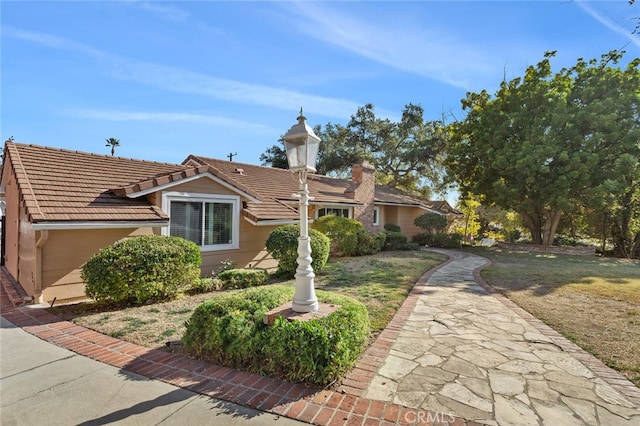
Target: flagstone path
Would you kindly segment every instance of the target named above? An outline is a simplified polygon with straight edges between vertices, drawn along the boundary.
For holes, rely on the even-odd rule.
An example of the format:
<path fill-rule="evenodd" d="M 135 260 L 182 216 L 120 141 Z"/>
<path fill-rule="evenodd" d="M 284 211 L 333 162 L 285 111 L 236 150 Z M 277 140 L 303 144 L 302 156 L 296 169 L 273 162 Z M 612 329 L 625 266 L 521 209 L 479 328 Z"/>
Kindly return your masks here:
<path fill-rule="evenodd" d="M 384 401 L 416 409 L 439 413 L 448 413 L 481 423 L 496 425 L 640 425 L 640 407 L 637 389 L 623 379 L 610 378 L 609 369 L 557 334 L 540 332 L 545 326 L 523 311 L 504 302 L 504 296 L 488 294 L 474 271 L 486 264 L 488 259 L 457 251 L 441 251 L 452 257 L 452 261 L 433 273 L 423 287 L 414 309 L 400 331 L 386 358 L 362 396 L 374 400 Z M 628 396 L 611 385 L 617 380 L 635 396 Z"/>

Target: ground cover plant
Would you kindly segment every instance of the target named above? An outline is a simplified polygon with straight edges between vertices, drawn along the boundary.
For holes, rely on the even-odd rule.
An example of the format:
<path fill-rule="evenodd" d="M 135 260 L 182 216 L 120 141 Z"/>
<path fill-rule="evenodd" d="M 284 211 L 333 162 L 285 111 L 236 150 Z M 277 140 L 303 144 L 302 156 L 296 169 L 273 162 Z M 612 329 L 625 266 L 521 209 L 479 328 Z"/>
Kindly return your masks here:
<path fill-rule="evenodd" d="M 640 261 L 616 258 L 525 253 L 493 248 L 476 248 L 466 249 L 491 259 L 492 265 L 482 271 L 481 275 L 488 283 L 517 304 L 610 366 L 617 369 L 640 387 Z"/>
<path fill-rule="evenodd" d="M 185 353 L 225 366 L 255 373 L 313 385 L 327 386 L 339 380 L 353 366 L 364 349 L 369 335 L 369 320 L 365 306 L 352 298 L 332 292 L 317 290 L 317 297 L 320 302 L 335 305 L 340 308 L 326 316 L 305 321 L 288 321 L 280 316 L 270 325 L 265 325 L 262 320 L 265 313 L 292 300 L 295 289 L 289 285 L 273 285 L 261 288 L 254 288 L 236 292 L 230 292 L 208 300 L 196 308 L 187 325 L 187 330 L 182 340 Z"/>

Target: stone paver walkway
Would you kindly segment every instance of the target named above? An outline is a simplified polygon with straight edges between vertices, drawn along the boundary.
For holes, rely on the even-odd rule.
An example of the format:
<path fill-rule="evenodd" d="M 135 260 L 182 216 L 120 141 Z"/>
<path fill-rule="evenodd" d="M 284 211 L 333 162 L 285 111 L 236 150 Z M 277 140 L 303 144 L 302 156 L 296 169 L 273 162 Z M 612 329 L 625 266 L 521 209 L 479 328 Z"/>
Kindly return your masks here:
<path fill-rule="evenodd" d="M 415 306 L 399 332 L 380 368 L 363 393 L 364 397 L 430 412 L 451 414 L 481 423 L 503 425 L 640 425 L 640 405 L 637 398 L 615 389 L 616 382 L 633 393 L 638 389 L 585 353 L 522 311 L 504 302 L 501 297 L 489 294 L 478 281 L 479 276 L 473 272 L 487 262 L 485 258 L 456 251 L 443 251 L 453 257 L 452 261 L 433 273 L 422 288 Z"/>

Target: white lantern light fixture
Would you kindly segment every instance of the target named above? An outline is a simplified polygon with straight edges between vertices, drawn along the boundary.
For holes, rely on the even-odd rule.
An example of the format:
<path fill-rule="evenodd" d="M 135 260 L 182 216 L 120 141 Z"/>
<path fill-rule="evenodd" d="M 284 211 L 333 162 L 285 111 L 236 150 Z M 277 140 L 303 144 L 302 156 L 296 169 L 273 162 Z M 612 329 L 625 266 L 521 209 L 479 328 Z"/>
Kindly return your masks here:
<path fill-rule="evenodd" d="M 297 124 L 292 127 L 283 138 L 285 145 L 290 170 L 299 174 L 299 193 L 300 235 L 298 240 L 297 259 L 298 265 L 295 276 L 295 291 L 292 306 L 292 310 L 299 313 L 316 312 L 319 308 L 319 304 L 315 294 L 314 283 L 315 274 L 311 265 L 312 261 L 310 239 L 308 232 L 308 216 L 309 194 L 307 182 L 307 174 L 315 172 L 315 168 L 320 139 L 307 124 L 301 108 Z"/>
<path fill-rule="evenodd" d="M 319 147 L 320 139 L 313 131 L 311 127 L 307 124 L 301 108 L 299 117 L 297 118 L 298 123 L 290 128 L 286 135 L 283 137 L 286 150 L 287 158 L 290 170 L 294 172 L 304 170 L 312 173 L 316 172 L 316 161 Z"/>

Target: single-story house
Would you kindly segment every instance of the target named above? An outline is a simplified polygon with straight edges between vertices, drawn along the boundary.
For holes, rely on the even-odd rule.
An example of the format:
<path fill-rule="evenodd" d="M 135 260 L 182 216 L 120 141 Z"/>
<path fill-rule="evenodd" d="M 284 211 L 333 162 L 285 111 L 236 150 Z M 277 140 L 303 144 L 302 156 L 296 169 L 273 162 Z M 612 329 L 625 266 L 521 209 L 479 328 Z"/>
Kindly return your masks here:
<path fill-rule="evenodd" d="M 271 231 L 279 225 L 298 222 L 298 178 L 291 171 L 191 155 L 181 164 L 169 164 L 79 152 L 7 141 L 4 148 L 0 177 L 0 200 L 5 202 L 2 235 L 2 266 L 36 303 L 49 303 L 53 300 L 72 300 L 84 297 L 84 285 L 80 276 L 81 266 L 100 249 L 126 237 L 145 234 L 177 235 L 196 242 L 202 249 L 202 275 L 209 276 L 225 260 L 234 260 L 238 267 L 274 268 L 276 263 L 265 250 L 265 243 Z M 347 216 L 361 221 L 369 231 L 383 230 L 384 223 L 396 223 L 408 237 L 422 231 L 413 225 L 414 218 L 427 211 L 448 215 L 458 213 L 444 201 L 428 201 L 392 188 L 375 185 L 374 167 L 365 162 L 353 166 L 353 178 L 349 180 L 310 174 L 308 182 L 312 200 L 308 210 L 311 219 L 327 214 Z"/>

